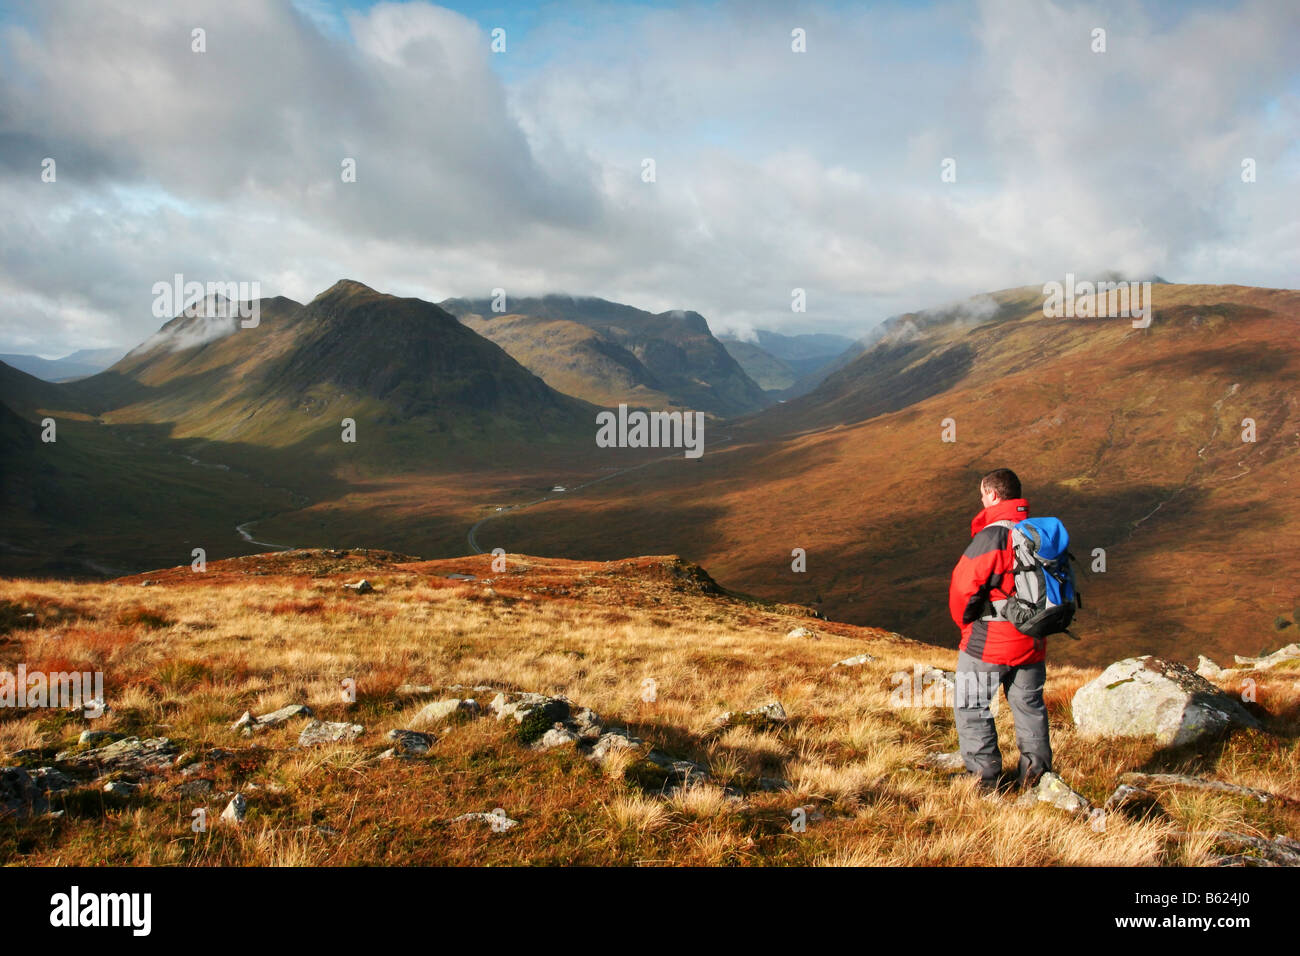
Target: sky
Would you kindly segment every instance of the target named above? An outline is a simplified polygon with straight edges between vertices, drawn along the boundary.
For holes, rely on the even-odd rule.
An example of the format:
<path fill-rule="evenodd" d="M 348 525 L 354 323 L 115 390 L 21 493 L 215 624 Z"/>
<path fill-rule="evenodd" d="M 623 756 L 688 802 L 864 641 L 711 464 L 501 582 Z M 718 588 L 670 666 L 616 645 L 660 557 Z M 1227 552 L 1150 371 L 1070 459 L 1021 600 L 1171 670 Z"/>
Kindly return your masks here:
<path fill-rule="evenodd" d="M 58 356 L 80 348 L 133 347 L 162 324 L 153 309 L 155 282 L 258 282 L 262 293 L 306 302 L 341 278 L 435 301 L 452 296 L 591 294 L 652 310 L 694 309 L 719 333 L 827 331 L 860 336 L 887 317 L 1003 288 L 1117 271 L 1136 278 L 1297 288 L 1300 268 L 1300 4 L 1287 0 L 1228 3 L 1034 0 L 883 3 L 364 3 L 323 0 L 0 0 L 0 351 Z M 344 182 L 344 161 L 355 161 L 355 182 Z M 1243 182 L 1243 161 L 1253 162 L 1254 182 Z M 800 288 L 807 311 L 791 309 Z"/>

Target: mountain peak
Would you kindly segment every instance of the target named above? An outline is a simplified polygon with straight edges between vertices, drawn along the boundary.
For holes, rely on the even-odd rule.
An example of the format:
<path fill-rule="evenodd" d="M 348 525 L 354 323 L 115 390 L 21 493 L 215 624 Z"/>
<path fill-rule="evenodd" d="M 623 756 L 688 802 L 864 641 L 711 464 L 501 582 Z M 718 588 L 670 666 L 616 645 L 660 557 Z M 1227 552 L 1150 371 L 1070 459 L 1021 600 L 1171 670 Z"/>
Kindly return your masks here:
<path fill-rule="evenodd" d="M 363 295 L 376 296 L 382 295 L 372 288 L 358 281 L 344 278 L 339 280 L 330 287 L 319 294 L 311 301 L 315 302 L 328 298 L 346 298 Z"/>

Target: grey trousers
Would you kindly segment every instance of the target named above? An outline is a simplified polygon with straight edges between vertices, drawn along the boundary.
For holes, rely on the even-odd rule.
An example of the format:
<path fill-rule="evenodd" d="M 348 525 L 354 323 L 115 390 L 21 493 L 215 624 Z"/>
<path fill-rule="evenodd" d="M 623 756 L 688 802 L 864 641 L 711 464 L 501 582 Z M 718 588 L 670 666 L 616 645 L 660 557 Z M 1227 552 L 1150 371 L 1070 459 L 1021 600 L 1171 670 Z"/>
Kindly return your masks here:
<path fill-rule="evenodd" d="M 1043 662 L 1017 666 L 993 664 L 981 661 L 959 650 L 956 676 L 955 717 L 961 754 L 966 768 L 987 783 L 995 783 L 1003 768 L 994 719 L 989 709 L 1000 685 L 1012 710 L 1020 755 L 1019 774 L 1022 779 L 1029 770 L 1051 770 L 1052 761 L 1047 710 L 1044 702 L 1045 666 Z"/>

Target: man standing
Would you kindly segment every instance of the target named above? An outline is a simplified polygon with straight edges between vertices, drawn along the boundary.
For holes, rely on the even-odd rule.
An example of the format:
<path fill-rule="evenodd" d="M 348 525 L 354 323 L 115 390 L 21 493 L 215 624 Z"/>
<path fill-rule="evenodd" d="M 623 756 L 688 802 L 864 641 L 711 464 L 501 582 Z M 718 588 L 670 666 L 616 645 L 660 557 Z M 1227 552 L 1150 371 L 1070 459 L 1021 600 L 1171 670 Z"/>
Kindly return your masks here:
<path fill-rule="evenodd" d="M 980 790 L 995 791 L 1002 781 L 1002 758 L 991 708 L 1000 684 L 1013 713 L 1020 758 L 1018 779 L 1021 787 L 1034 787 L 1052 762 L 1047 712 L 1043 696 L 1045 680 L 1045 640 L 1024 635 L 1002 614 L 1008 595 L 1014 592 L 1015 555 L 1010 542 L 1010 526 L 1030 516 L 1017 475 L 1006 468 L 985 474 L 979 486 L 983 509 L 972 519 L 971 541 L 952 572 L 949 597 L 950 613 L 961 631 L 957 669 L 955 715 L 961 755 L 968 771 L 977 776 Z"/>

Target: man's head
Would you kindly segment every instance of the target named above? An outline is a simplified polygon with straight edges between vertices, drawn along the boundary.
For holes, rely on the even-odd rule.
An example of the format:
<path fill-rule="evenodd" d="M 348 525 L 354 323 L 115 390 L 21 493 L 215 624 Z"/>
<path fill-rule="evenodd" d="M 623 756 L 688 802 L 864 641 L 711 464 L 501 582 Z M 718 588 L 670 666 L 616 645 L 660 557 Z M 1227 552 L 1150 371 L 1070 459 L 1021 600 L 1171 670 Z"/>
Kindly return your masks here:
<path fill-rule="evenodd" d="M 1004 468 L 991 471 L 982 478 L 980 484 L 981 500 L 983 507 L 987 508 L 1001 501 L 1022 497 L 1020 480 L 1013 471 Z"/>

